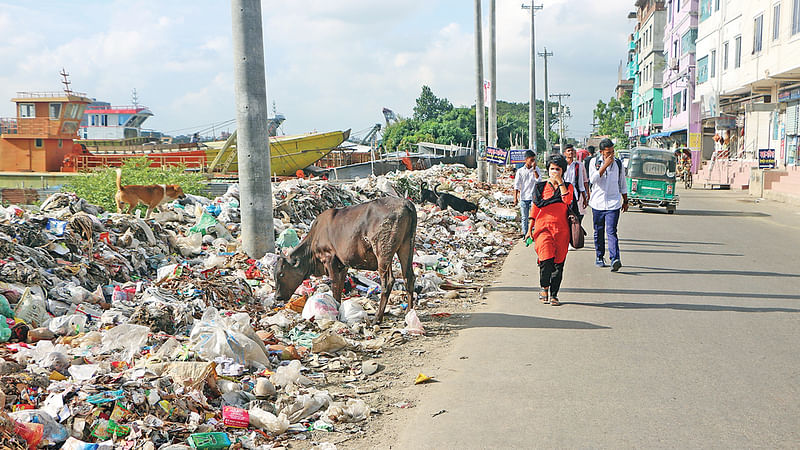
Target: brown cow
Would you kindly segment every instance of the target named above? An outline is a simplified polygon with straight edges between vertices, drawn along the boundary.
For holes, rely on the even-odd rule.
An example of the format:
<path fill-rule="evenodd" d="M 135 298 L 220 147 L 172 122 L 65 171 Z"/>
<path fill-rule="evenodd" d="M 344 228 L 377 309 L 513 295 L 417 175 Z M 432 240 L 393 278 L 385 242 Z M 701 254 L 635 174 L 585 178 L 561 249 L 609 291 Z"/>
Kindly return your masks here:
<path fill-rule="evenodd" d="M 364 270 L 378 270 L 381 281 L 381 299 L 375 322 L 381 322 L 394 281 L 392 270 L 392 260 L 397 253 L 405 280 L 409 307 L 413 307 L 413 295 L 415 284 L 415 277 L 412 266 L 417 220 L 416 210 L 412 202 L 399 198 L 386 197 L 353 206 L 325 210 L 317 217 L 309 232 L 287 257 L 280 257 L 275 268 L 276 291 L 275 298 L 279 300 L 288 300 L 299 285 L 311 275 L 319 276 L 325 274 L 333 281 L 332 291 L 337 301 L 341 301 L 342 292 L 348 267 Z"/>

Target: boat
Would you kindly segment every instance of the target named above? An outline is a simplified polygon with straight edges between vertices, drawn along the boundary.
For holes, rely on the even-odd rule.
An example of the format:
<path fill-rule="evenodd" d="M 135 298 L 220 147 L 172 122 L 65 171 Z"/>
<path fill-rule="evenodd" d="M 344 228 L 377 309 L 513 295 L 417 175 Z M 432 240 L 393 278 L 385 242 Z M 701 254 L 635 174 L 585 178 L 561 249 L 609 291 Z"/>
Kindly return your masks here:
<path fill-rule="evenodd" d="M 294 176 L 298 169 L 303 169 L 313 164 L 336 148 L 349 137 L 350 129 L 343 131 L 315 132 L 298 135 L 274 136 L 270 137 L 271 171 L 273 175 L 284 176 Z M 207 170 L 210 174 L 223 176 L 238 171 L 236 143 L 236 134 L 235 132 L 225 141 L 205 142 L 206 147 L 204 151 L 208 162 Z"/>

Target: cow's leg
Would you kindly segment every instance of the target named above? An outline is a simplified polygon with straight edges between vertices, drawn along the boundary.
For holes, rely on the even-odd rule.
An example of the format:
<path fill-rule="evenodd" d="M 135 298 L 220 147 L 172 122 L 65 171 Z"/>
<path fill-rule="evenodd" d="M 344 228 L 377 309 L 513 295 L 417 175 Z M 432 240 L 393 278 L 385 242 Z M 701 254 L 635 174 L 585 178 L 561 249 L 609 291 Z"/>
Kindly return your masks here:
<path fill-rule="evenodd" d="M 409 309 L 413 309 L 414 305 L 415 276 L 413 268 L 413 239 L 409 242 L 403 242 L 397 252 L 406 286 Z"/>
<path fill-rule="evenodd" d="M 394 279 L 392 271 L 392 260 L 394 256 L 394 252 L 388 252 L 378 256 L 378 270 L 381 281 L 381 297 L 379 306 L 375 321 L 376 323 L 380 323 L 382 320 L 394 282 Z"/>
<path fill-rule="evenodd" d="M 333 260 L 330 264 L 331 267 L 328 273 L 329 278 L 332 280 L 332 288 L 334 297 L 340 304 L 341 301 L 347 269 L 337 258 L 333 258 Z M 325 269 L 328 270 L 327 264 Z"/>

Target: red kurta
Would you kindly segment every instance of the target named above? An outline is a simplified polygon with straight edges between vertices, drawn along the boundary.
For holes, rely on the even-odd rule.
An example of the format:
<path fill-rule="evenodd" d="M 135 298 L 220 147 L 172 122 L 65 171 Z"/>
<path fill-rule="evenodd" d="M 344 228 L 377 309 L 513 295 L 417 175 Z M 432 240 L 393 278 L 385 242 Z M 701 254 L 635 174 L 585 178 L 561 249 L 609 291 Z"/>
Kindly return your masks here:
<path fill-rule="evenodd" d="M 554 257 L 554 263 L 564 263 L 568 251 L 570 232 L 567 217 L 567 207 L 573 200 L 574 188 L 570 183 L 567 194 L 562 195 L 563 202 L 552 203 L 541 209 L 532 204 L 530 216 L 535 221 L 533 235 L 538 260 L 543 261 Z M 554 193 L 552 185 L 547 182 L 542 195 L 543 199 L 550 199 Z"/>

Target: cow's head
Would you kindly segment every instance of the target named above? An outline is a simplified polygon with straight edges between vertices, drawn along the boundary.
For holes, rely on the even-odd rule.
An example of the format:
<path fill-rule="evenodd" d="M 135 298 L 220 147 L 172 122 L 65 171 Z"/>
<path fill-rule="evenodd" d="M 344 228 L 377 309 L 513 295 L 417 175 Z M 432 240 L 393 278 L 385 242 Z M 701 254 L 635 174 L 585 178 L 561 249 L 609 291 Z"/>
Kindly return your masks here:
<path fill-rule="evenodd" d="M 275 296 L 275 300 L 288 300 L 306 277 L 308 274 L 305 266 L 299 258 L 293 257 L 286 257 L 279 257 L 274 270 L 276 291 Z"/>

